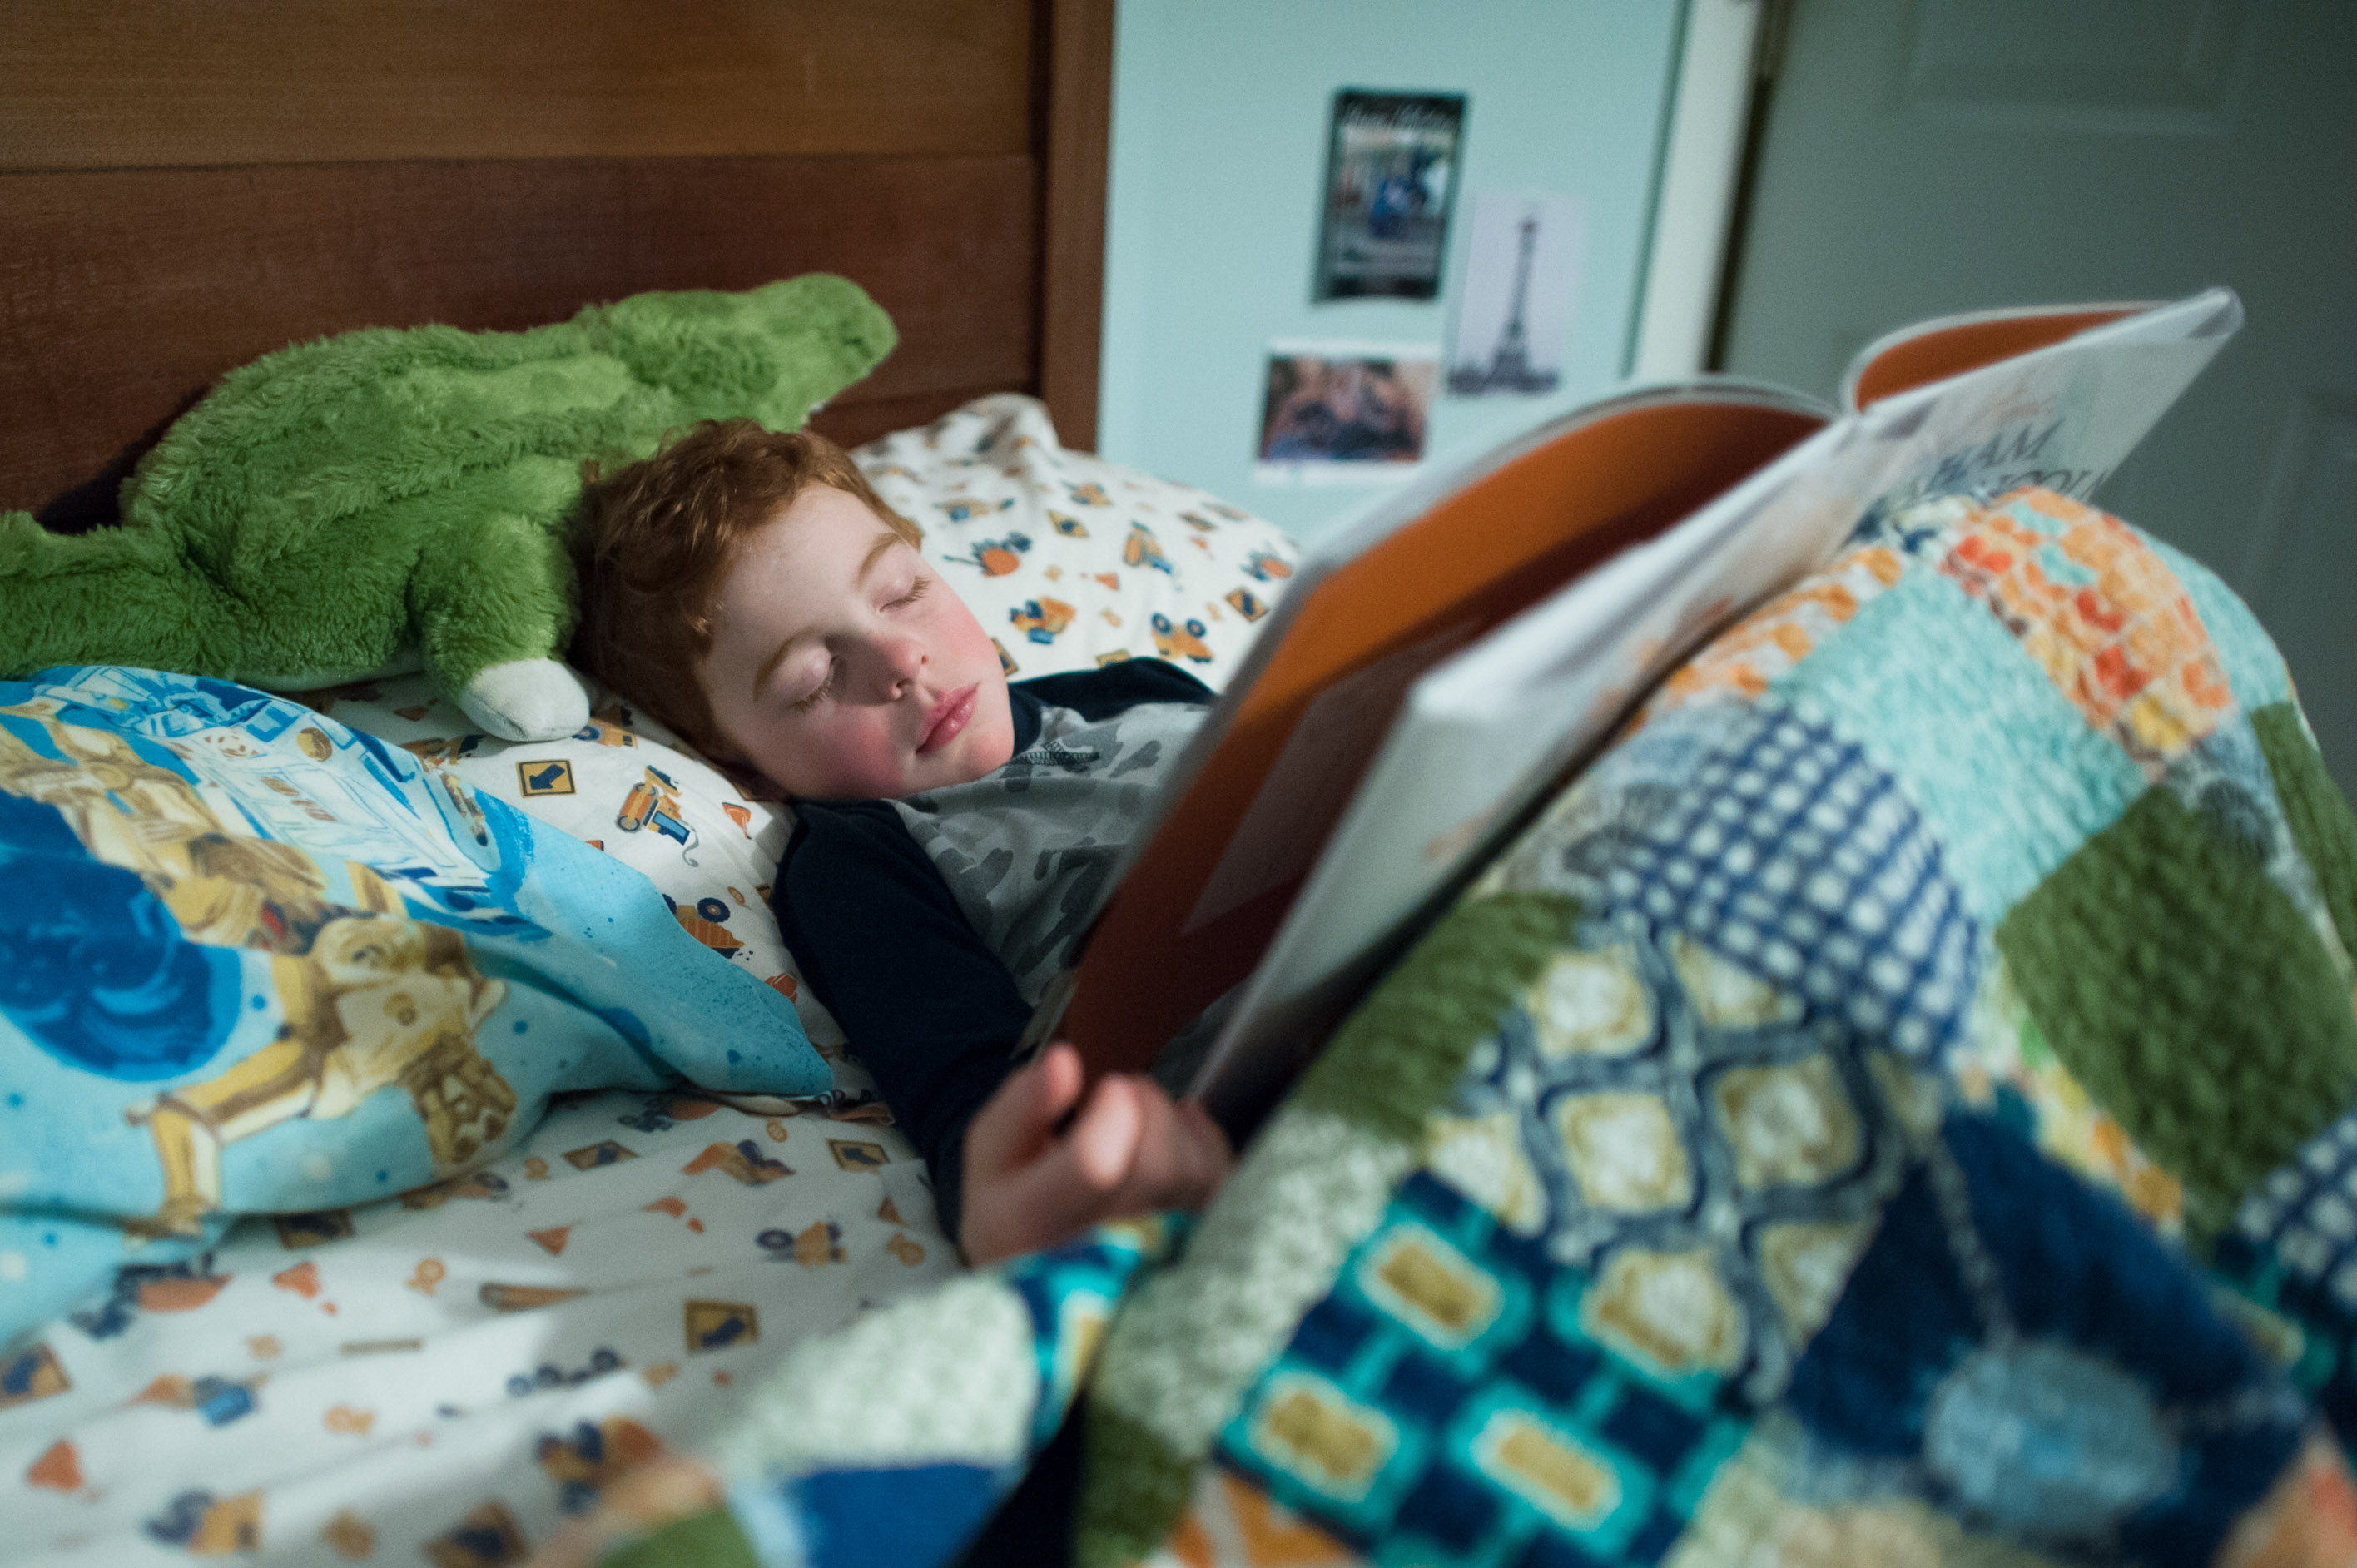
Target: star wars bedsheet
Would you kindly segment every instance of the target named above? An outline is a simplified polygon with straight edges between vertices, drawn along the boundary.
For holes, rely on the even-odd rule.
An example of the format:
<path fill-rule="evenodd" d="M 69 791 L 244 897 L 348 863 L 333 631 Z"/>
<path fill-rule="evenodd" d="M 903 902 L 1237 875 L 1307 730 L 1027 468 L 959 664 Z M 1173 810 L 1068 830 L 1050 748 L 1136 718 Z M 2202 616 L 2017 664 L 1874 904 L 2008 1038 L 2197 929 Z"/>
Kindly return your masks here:
<path fill-rule="evenodd" d="M 395 1195 L 478 1165 L 532 1129 L 554 1092 L 607 1087 L 824 1093 L 832 1079 L 782 994 L 716 958 L 684 932 L 642 876 L 456 781 L 455 776 L 288 701 L 218 681 L 123 669 L 80 668 L 0 685 L 0 1345 L 129 1264 L 171 1265 L 215 1245 L 236 1214 L 330 1209 Z"/>

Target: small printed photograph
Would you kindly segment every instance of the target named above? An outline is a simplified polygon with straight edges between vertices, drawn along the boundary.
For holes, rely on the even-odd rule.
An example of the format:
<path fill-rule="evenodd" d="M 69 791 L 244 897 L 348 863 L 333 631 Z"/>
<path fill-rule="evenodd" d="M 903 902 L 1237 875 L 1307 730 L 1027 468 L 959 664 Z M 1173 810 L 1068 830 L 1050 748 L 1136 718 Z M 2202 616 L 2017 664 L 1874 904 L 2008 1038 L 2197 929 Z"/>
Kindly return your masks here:
<path fill-rule="evenodd" d="M 1256 475 L 1265 482 L 1342 482 L 1394 478 L 1424 458 L 1430 409 L 1439 378 L 1439 355 L 1432 344 L 1273 343 L 1267 359 Z"/>
<path fill-rule="evenodd" d="M 1585 240 L 1583 205 L 1562 196 L 1484 193 L 1474 199 L 1468 263 L 1458 300 L 1449 358 L 1448 391 L 1457 395 L 1509 394 L 1534 395 L 1554 392 L 1560 384 L 1564 347 L 1576 300 Z"/>
<path fill-rule="evenodd" d="M 1368 296 L 1433 300 L 1439 290 L 1468 100 L 1461 94 L 1400 94 L 1343 90 L 1334 99 L 1313 299 L 1319 301 Z"/>

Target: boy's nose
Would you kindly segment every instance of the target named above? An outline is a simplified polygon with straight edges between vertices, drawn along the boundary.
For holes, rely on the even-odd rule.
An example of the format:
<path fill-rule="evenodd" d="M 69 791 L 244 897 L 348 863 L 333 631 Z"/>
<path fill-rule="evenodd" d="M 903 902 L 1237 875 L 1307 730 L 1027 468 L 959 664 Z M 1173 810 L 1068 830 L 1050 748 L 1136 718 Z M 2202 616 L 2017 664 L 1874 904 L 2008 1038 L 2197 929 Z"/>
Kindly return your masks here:
<path fill-rule="evenodd" d="M 928 660 L 922 645 L 913 639 L 898 638 L 880 640 L 877 650 L 890 697 L 896 699 L 904 695 L 922 672 Z"/>

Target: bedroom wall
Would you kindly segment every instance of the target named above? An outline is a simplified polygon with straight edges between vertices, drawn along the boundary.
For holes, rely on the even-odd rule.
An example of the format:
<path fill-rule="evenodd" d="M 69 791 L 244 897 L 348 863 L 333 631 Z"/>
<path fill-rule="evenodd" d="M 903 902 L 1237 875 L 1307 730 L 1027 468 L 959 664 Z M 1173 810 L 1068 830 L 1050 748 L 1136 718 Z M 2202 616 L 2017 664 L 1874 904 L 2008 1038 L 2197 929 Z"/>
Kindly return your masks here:
<path fill-rule="evenodd" d="M 1259 0 L 1121 0 L 1116 46 L 1099 449 L 1114 459 L 1206 488 L 1312 539 L 1365 504 L 1376 486 L 1291 487 L 1255 483 L 1253 466 L 1265 347 L 1278 337 L 1446 344 L 1476 195 L 1484 191 L 1562 193 L 1585 203 L 1587 238 L 1560 389 L 1543 397 L 1438 398 L 1426 456 L 1479 449 L 1591 396 L 1622 376 L 1639 300 L 1639 277 L 1678 39 L 1679 0 L 1570 5 L 1558 0 L 1354 0 L 1351 5 Z M 1331 97 L 1341 87 L 1463 91 L 1470 98 L 1442 297 L 1433 302 L 1354 300 L 1312 305 L 1309 295 Z"/>

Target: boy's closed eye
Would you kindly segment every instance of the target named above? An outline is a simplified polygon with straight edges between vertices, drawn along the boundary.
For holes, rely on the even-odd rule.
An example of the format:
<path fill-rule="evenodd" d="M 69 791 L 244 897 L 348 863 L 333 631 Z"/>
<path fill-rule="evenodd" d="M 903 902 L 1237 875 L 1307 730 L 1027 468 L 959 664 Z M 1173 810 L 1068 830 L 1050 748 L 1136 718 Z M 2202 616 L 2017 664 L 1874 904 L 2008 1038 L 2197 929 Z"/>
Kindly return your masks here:
<path fill-rule="evenodd" d="M 825 677 L 820 685 L 807 695 L 787 703 L 796 713 L 809 712 L 835 694 L 839 687 L 844 662 L 838 658 L 830 660 Z M 878 607 L 885 613 L 908 607 L 921 598 L 931 585 L 933 578 L 918 573 L 897 596 L 887 598 Z M 888 587 L 888 594 L 896 591 Z"/>
<path fill-rule="evenodd" d="M 826 676 L 822 684 L 808 695 L 791 703 L 788 705 L 796 712 L 808 712 L 833 694 L 837 684 L 843 662 L 836 659 L 830 660 Z"/>

